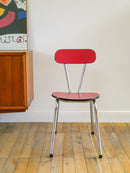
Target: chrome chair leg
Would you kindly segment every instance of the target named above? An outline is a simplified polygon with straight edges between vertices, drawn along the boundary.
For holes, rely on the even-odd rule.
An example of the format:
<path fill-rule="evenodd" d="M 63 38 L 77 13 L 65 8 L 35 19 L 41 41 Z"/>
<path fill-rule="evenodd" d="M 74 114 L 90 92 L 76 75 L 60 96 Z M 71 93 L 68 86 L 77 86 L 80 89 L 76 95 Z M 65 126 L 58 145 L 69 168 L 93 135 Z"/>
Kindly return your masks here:
<path fill-rule="evenodd" d="M 54 111 L 54 117 L 53 122 L 52 133 L 51 142 L 50 153 L 50 157 L 53 157 L 53 153 L 54 145 L 55 135 L 56 123 L 57 115 L 56 110 L 57 112 L 58 103 L 56 99 L 56 105 Z"/>
<path fill-rule="evenodd" d="M 91 123 L 91 134 L 94 134 L 94 129 L 93 116 L 93 101 L 90 101 L 90 111 Z"/>
<path fill-rule="evenodd" d="M 99 154 L 99 158 L 102 158 L 102 149 L 100 135 L 100 131 L 98 122 L 97 109 L 97 105 L 94 99 L 93 104 L 94 104 L 95 116 L 96 128 L 97 138 L 98 146 Z"/>
<path fill-rule="evenodd" d="M 57 115 L 56 120 L 56 124 L 55 133 L 57 133 L 57 126 L 59 115 L 59 100 L 57 100 L 57 105 L 58 103 L 57 109 L 57 113 L 56 111 Z"/>

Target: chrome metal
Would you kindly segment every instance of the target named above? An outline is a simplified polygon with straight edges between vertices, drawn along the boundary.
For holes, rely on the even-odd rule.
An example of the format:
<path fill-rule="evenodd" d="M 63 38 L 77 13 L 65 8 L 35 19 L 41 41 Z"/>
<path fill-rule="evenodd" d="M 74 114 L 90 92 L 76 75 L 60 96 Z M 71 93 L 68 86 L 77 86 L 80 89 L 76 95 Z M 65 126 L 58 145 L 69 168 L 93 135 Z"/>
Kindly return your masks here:
<path fill-rule="evenodd" d="M 94 108 L 95 112 L 95 116 L 96 128 L 97 137 L 98 147 L 99 153 L 99 157 L 102 158 L 102 149 L 101 145 L 100 132 L 98 121 L 97 110 L 97 105 L 95 101 L 93 101 Z"/>
<path fill-rule="evenodd" d="M 79 86 L 78 91 L 78 94 L 81 88 L 84 75 L 86 67 L 86 64 L 84 64 L 82 73 L 80 82 Z"/>
<path fill-rule="evenodd" d="M 56 111 L 57 115 L 56 120 L 56 124 L 55 133 L 57 133 L 57 126 L 59 115 L 59 100 L 57 100 L 57 105 L 58 103 L 57 109 L 57 113 Z"/>
<path fill-rule="evenodd" d="M 70 82 L 68 72 L 66 64 L 64 64 L 64 66 L 66 77 L 68 88 L 69 92 L 71 92 L 70 86 Z"/>
<path fill-rule="evenodd" d="M 54 111 L 53 125 L 52 130 L 51 144 L 50 151 L 50 157 L 54 156 L 53 155 L 54 144 L 55 136 L 56 122 L 56 118 L 57 114 L 56 113 L 58 105 L 57 100 L 56 101 L 56 105 Z"/>
<path fill-rule="evenodd" d="M 94 134 L 94 129 L 93 116 L 93 101 L 90 101 L 90 111 L 91 123 L 91 134 Z"/>

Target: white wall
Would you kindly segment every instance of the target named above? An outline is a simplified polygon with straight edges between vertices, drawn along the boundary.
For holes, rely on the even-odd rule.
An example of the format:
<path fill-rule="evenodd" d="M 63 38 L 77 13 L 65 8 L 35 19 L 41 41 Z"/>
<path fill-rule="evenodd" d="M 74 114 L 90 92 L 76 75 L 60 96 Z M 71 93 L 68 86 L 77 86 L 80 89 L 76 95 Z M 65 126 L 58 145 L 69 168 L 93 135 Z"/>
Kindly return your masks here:
<path fill-rule="evenodd" d="M 51 92 L 60 90 L 62 91 L 66 90 L 67 86 L 65 82 L 65 79 L 63 66 L 55 63 L 53 55 L 57 49 L 66 48 L 91 48 L 95 50 L 97 54 L 97 59 L 95 63 L 87 66 L 86 77 L 83 84 L 84 84 L 83 90 L 94 91 L 99 92 L 101 96 L 97 103 L 98 103 L 99 113 L 99 119 L 102 121 L 130 121 L 130 69 L 130 0 L 61 0 L 42 0 L 36 1 L 32 0 L 28 0 L 28 25 L 29 47 L 34 53 L 34 82 L 35 98 L 29 109 L 26 113 L 6 114 L 0 114 L 0 121 L 51 121 L 52 119 L 54 104 L 54 100 L 51 96 Z M 60 121 L 88 121 L 89 119 L 88 113 L 89 107 L 87 104 L 71 104 L 62 103 L 61 106 Z M 72 86 L 74 87 L 79 79 L 80 74 L 76 65 L 73 70 L 70 66 L 71 75 L 74 79 Z"/>

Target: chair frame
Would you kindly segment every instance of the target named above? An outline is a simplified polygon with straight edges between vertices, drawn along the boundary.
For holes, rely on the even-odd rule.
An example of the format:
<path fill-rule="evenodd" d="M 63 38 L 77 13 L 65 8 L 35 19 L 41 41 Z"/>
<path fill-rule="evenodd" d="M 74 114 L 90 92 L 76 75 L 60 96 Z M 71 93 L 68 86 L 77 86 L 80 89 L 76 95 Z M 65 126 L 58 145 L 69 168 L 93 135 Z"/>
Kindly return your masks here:
<path fill-rule="evenodd" d="M 66 100 L 58 98 L 56 98 L 56 102 L 55 105 L 53 121 L 52 134 L 51 142 L 50 153 L 50 157 L 53 157 L 53 151 L 54 147 L 55 135 L 57 132 L 57 126 L 59 115 L 59 107 L 60 101 L 65 102 L 89 102 L 90 104 L 90 109 L 91 125 L 91 134 L 94 134 L 94 115 L 95 115 L 96 132 L 97 136 L 98 149 L 99 153 L 99 158 L 102 158 L 102 148 L 101 143 L 100 132 L 98 120 L 97 109 L 96 99 L 88 100 Z M 66 77 L 67 84 L 69 93 L 71 93 L 70 81 L 69 78 L 67 66 L 68 65 L 64 64 L 64 68 Z M 84 64 L 83 69 L 81 76 L 81 77 L 78 89 L 78 93 L 80 94 L 80 90 L 82 85 L 83 78 L 85 73 L 86 68 L 86 64 Z M 93 113 L 94 111 L 94 114 Z"/>

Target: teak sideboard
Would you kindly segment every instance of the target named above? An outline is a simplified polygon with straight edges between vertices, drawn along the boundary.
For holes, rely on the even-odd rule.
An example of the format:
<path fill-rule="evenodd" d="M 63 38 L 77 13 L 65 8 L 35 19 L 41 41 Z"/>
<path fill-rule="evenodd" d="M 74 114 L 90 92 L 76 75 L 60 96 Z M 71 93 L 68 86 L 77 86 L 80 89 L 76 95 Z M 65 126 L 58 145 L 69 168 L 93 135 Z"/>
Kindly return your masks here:
<path fill-rule="evenodd" d="M 33 60 L 32 51 L 28 51 L 24 52 L 0 52 L 0 113 L 13 112 L 17 112 L 26 111 L 28 108 L 33 99 L 34 95 L 33 86 Z"/>

